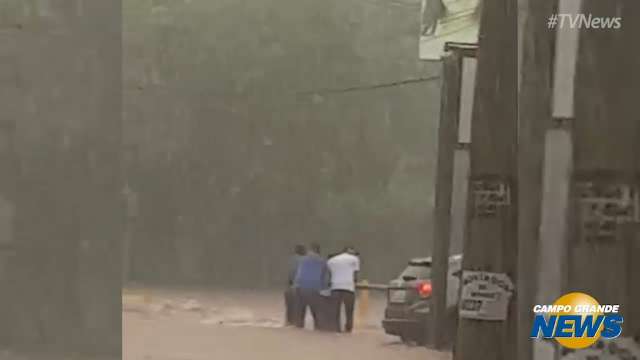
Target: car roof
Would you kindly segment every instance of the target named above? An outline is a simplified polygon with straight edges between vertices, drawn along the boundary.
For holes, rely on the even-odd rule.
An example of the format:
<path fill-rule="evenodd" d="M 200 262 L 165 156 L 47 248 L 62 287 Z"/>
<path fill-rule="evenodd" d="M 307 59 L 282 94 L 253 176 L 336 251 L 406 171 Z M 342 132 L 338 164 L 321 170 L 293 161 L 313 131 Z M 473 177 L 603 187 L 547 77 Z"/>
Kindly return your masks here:
<path fill-rule="evenodd" d="M 410 265 L 420 265 L 424 266 L 427 265 L 431 265 L 433 261 L 432 257 L 423 257 L 419 258 L 412 258 L 409 262 Z M 449 257 L 449 262 L 456 262 L 462 260 L 462 254 L 456 254 L 458 255 L 453 255 Z"/>
<path fill-rule="evenodd" d="M 409 264 L 412 265 L 430 265 L 432 262 L 432 257 L 426 257 L 422 258 L 414 258 L 409 261 Z"/>

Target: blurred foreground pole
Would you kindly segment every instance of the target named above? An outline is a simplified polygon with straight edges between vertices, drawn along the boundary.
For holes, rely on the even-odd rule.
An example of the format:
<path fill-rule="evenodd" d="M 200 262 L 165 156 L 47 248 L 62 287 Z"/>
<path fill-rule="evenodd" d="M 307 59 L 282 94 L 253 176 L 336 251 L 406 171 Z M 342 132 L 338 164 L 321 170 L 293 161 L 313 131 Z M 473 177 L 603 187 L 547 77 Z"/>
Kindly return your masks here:
<path fill-rule="evenodd" d="M 6 278 L 2 288 L 3 306 L 0 323 L 0 347 L 107 355 L 121 357 L 122 332 L 121 275 L 121 246 L 123 210 L 120 194 L 122 179 L 120 170 L 122 98 L 122 1 L 92 0 L 73 10 L 66 1 L 31 3 L 33 12 L 22 12 L 17 30 L 2 31 L 0 62 L 1 73 L 10 75 L 0 83 L 1 122 L 11 121 L 11 159 L 17 163 L 11 175 L 10 201 L 16 206 L 12 214 L 12 240 L 15 250 L 6 265 Z M 15 102 L 15 112 L 7 114 L 5 100 Z M 5 60 L 15 68 L 6 68 Z"/>
<path fill-rule="evenodd" d="M 519 66 L 518 127 L 518 244 L 518 279 L 517 283 L 518 307 L 518 317 L 517 360 L 533 360 L 532 342 L 528 335 L 531 329 L 533 319 L 532 309 L 536 301 L 536 287 L 538 276 L 538 245 L 540 237 L 541 213 L 541 202 L 543 195 L 543 169 L 545 133 L 551 124 L 551 96 L 552 46 L 555 32 L 549 29 L 546 22 L 554 7 L 554 1 L 521 0 L 519 4 L 520 16 Z"/>
<path fill-rule="evenodd" d="M 614 18 L 623 15 L 620 29 L 579 29 L 566 26 L 544 33 L 545 22 L 554 9 L 548 5 L 538 2 L 529 7 L 531 20 L 525 37 L 534 43 L 524 43 L 523 79 L 520 99 L 521 131 L 532 124 L 527 120 L 538 107 L 541 111 L 536 116 L 544 122 L 541 126 L 550 126 L 544 109 L 551 108 L 552 127 L 546 130 L 543 178 L 542 212 L 538 247 L 536 303 L 552 303 L 564 293 L 576 291 L 588 293 L 604 304 L 621 304 L 625 320 L 624 336 L 637 335 L 638 321 L 633 304 L 638 304 L 637 285 L 639 273 L 634 267 L 638 257 L 639 183 L 640 124 L 635 106 L 640 88 L 640 53 L 637 48 L 629 45 L 640 33 L 639 23 L 631 20 L 640 15 L 640 2 L 625 0 L 603 2 L 595 0 L 559 0 L 557 14 L 592 14 L 597 17 Z M 560 354 L 553 342 L 537 341 L 533 343 L 533 360 L 559 359 Z M 521 344 L 519 358 L 528 359 L 526 344 Z M 525 81 L 528 72 L 539 81 Z M 529 68 L 526 61 L 535 61 L 536 67 Z M 545 69 L 554 68 L 553 76 L 548 76 Z M 552 95 L 547 104 L 546 95 L 550 87 Z M 522 304 L 521 315 L 525 318 L 527 309 Z M 547 65 L 552 57 L 554 61 L 553 67 Z M 554 54 L 548 53 L 555 42 Z M 553 86 L 545 82 L 553 78 Z M 522 270 L 528 265 L 521 263 Z"/>
<path fill-rule="evenodd" d="M 534 58 L 524 60 L 528 62 L 534 59 L 539 59 L 539 66 L 554 71 L 548 78 L 553 79 L 553 83 L 539 82 L 537 87 L 527 93 L 523 84 L 521 100 L 525 106 L 535 103 L 543 111 L 550 111 L 550 113 L 539 113 L 539 118 L 530 120 L 539 122 L 544 132 L 544 150 L 542 196 L 539 240 L 536 245 L 537 255 L 535 270 L 535 296 L 527 299 L 532 303 L 551 304 L 563 293 L 567 286 L 566 279 L 567 240 L 571 215 L 570 189 L 574 155 L 571 122 L 574 116 L 574 83 L 579 31 L 568 26 L 560 27 L 555 30 L 541 27 L 547 27 L 547 18 L 555 11 L 551 4 L 545 8 L 542 4 L 531 4 L 532 16 L 528 30 L 532 32 L 529 36 L 536 36 L 537 49 L 525 42 L 525 50 L 534 50 L 525 56 Z M 557 354 L 553 341 L 534 341 L 532 345 L 530 357 L 537 360 L 551 360 L 556 358 Z M 580 0 L 559 0 L 557 13 L 578 15 L 581 8 Z M 523 128 L 528 125 L 526 112 L 530 108 L 524 107 L 521 111 Z M 533 316 L 531 308 L 525 309 L 523 303 L 521 315 L 525 318 Z M 553 65 L 547 61 L 553 58 Z M 550 55 L 547 51 L 554 51 Z"/>
<path fill-rule="evenodd" d="M 432 255 L 433 263 L 433 273 L 432 280 L 434 291 L 430 328 L 428 332 L 428 343 L 436 348 L 442 347 L 443 337 L 443 326 L 446 322 L 446 301 L 448 260 L 450 244 L 450 215 L 452 195 L 453 171 L 453 155 L 456 138 L 461 74 L 460 67 L 461 58 L 458 52 L 449 52 L 443 58 L 443 75 L 441 107 L 438 140 L 438 151 L 435 208 L 434 235 Z"/>
<path fill-rule="evenodd" d="M 480 28 L 480 38 L 477 56 L 478 65 L 471 140 L 471 169 L 470 173 L 468 230 L 464 248 L 463 277 L 459 327 L 455 356 L 456 360 L 475 360 L 479 359 L 506 360 L 516 359 L 516 347 L 517 317 L 514 298 L 509 296 L 513 291 L 511 282 L 515 282 L 517 262 L 517 188 L 515 178 L 516 173 L 517 105 L 517 0 L 492 0 L 484 3 Z M 502 304 L 496 307 L 505 311 L 493 311 L 490 306 Z M 496 301 L 487 301 L 485 296 L 479 297 L 480 292 Z"/>
<path fill-rule="evenodd" d="M 580 12 L 606 18 L 622 17 L 619 29 L 581 29 L 575 76 L 575 112 L 572 126 L 575 158 L 572 179 L 571 219 L 566 291 L 584 291 L 605 304 L 621 304 L 625 322 L 622 336 L 630 336 L 637 321 L 632 312 L 637 305 L 638 273 L 632 268 L 638 260 L 635 232 L 640 218 L 639 195 L 640 169 L 640 123 L 638 113 L 638 102 L 640 91 L 640 51 L 636 45 L 640 30 L 640 2 L 632 0 L 615 0 L 609 1 L 583 0 Z"/>
<path fill-rule="evenodd" d="M 442 349 L 453 339 L 457 324 L 452 313 L 455 309 L 457 287 L 449 282 L 449 258 L 462 252 L 466 223 L 469 162 L 469 148 L 472 110 L 476 71 L 476 44 L 448 44 L 444 45 L 447 52 L 443 59 L 443 80 L 438 145 L 438 161 L 436 191 L 436 214 L 432 255 L 433 261 L 433 280 L 434 291 L 427 343 L 437 349 Z"/>

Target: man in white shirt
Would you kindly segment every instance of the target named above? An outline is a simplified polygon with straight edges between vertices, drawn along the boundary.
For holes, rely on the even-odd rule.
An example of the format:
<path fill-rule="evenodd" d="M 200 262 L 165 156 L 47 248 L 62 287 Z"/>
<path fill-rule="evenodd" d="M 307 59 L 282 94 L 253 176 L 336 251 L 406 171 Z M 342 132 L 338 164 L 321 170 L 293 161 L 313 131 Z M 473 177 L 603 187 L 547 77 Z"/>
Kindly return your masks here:
<path fill-rule="evenodd" d="M 360 262 L 353 247 L 347 247 L 342 253 L 335 256 L 330 259 L 327 264 L 331 277 L 331 295 L 334 307 L 333 312 L 334 317 L 333 321 L 337 331 L 341 333 L 340 318 L 342 306 L 344 303 L 346 318 L 345 332 L 351 332 L 353 328 L 353 316 L 355 304 L 355 287 L 357 280 L 357 274 L 360 269 Z"/>

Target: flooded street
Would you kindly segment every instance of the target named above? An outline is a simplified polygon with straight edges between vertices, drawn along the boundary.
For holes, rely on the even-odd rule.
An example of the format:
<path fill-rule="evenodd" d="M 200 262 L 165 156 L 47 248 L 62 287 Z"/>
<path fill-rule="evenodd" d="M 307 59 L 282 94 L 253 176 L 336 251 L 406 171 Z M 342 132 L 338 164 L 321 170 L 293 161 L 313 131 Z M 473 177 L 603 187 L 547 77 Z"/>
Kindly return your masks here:
<path fill-rule="evenodd" d="M 401 360 L 449 360 L 451 355 L 429 351 L 422 347 L 404 345 L 396 338 L 386 336 L 379 325 L 384 303 L 380 296 L 372 294 L 367 314 L 360 313 L 356 328 L 353 334 L 318 333 L 309 329 L 301 330 L 282 327 L 281 295 L 275 292 L 241 291 L 212 291 L 202 292 L 183 290 L 138 291 L 125 295 L 123 318 L 123 360 L 166 360 L 257 359 L 274 360 L 303 359 L 307 360 L 348 359 L 386 360 L 391 358 Z"/>

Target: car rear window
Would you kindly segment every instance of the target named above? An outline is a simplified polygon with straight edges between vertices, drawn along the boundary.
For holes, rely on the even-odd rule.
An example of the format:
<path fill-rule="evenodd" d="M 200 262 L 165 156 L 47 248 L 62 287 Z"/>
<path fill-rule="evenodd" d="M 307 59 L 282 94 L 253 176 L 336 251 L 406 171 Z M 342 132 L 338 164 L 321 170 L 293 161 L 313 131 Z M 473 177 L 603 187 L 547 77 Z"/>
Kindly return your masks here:
<path fill-rule="evenodd" d="M 430 265 L 419 265 L 411 264 L 404 270 L 400 276 L 400 278 L 423 279 L 430 279 L 432 270 Z"/>

